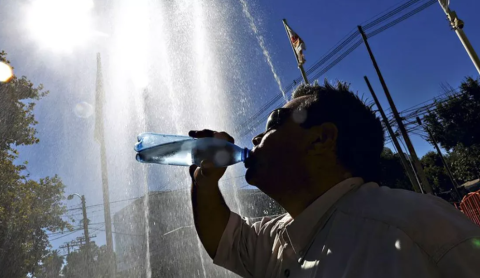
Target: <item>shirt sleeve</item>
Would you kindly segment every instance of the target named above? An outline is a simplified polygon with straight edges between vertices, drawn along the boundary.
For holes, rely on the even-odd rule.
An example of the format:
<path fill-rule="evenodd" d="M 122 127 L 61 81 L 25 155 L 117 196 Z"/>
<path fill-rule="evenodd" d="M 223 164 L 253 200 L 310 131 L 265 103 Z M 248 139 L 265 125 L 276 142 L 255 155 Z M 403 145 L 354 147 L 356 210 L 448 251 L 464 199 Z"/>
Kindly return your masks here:
<path fill-rule="evenodd" d="M 260 233 L 260 230 L 266 226 L 264 224 L 270 220 L 269 218 L 264 218 L 259 222 L 251 224 L 249 220 L 241 217 L 232 211 L 228 222 L 218 246 L 213 263 L 229 270 L 243 277 L 253 277 L 254 273 L 257 273 L 256 264 L 256 256 L 262 256 L 262 251 L 271 251 L 271 247 L 266 250 L 259 250 L 259 247 L 264 246 L 268 246 L 265 241 L 269 241 L 264 238 L 271 233 Z"/>
<path fill-rule="evenodd" d="M 442 274 L 442 277 L 449 277 L 476 278 L 480 277 L 480 236 L 478 237 L 471 238 L 462 242 L 448 251 L 438 263 L 439 268 Z"/>

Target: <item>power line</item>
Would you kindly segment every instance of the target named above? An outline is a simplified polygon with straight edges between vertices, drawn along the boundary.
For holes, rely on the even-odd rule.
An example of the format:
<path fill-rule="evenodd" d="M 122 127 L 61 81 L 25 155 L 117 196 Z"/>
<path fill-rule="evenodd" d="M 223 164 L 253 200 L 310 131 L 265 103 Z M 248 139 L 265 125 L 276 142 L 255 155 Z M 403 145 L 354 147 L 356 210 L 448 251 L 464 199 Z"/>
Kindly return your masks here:
<path fill-rule="evenodd" d="M 316 63 L 306 71 L 307 75 L 312 73 L 336 54 L 347 45 L 357 37 L 360 35 L 357 31 L 353 31 L 348 37 L 335 48 Z"/>
<path fill-rule="evenodd" d="M 115 231 L 115 232 L 112 231 L 113 234 L 127 235 L 134 236 L 145 236 L 145 234 L 134 234 L 119 232 Z M 102 230 L 100 229 L 97 231 L 104 231 L 106 230 Z"/>
<path fill-rule="evenodd" d="M 241 125 L 240 134 L 243 137 L 252 131 L 265 120 L 267 116 L 262 117 L 259 121 L 258 119 L 267 109 L 277 101 L 282 98 L 282 94 L 278 93 L 268 102 L 264 105 L 255 113 Z M 328 53 L 310 68 L 306 71 L 307 75 L 311 74 L 336 55 L 344 48 L 352 42 L 360 34 L 357 32 L 352 32 L 347 38 L 338 44 L 333 50 Z M 404 15 L 367 34 L 367 37 L 372 37 L 384 31 L 405 20 L 432 5 L 437 1 L 434 0 L 429 0 L 429 1 Z M 380 17 L 375 19 L 364 25 L 371 28 L 389 19 L 413 5 L 421 1 L 419 0 L 411 0 L 386 13 Z M 321 70 L 315 74 L 313 80 L 318 78 L 332 68 L 346 57 L 362 43 L 362 40 L 358 39 L 345 51 L 341 55 L 331 62 Z M 302 79 L 299 77 L 291 84 L 285 87 L 284 91 L 288 92 Z M 252 122 L 255 124 L 250 125 Z"/>
<path fill-rule="evenodd" d="M 435 0 L 430 0 L 430 1 L 413 10 L 399 18 L 398 18 L 391 22 L 383 26 L 368 34 L 367 33 L 367 38 L 370 38 L 394 26 L 399 23 L 416 14 L 434 4 L 438 1 Z"/>
<path fill-rule="evenodd" d="M 65 237 L 77 232 L 83 230 L 83 228 L 81 228 L 76 230 L 75 230 L 67 234 L 51 239 L 48 240 L 51 241 L 52 241 Z"/>
<path fill-rule="evenodd" d="M 396 8 L 386 13 L 374 20 L 362 26 L 363 30 L 367 30 L 377 25 L 383 21 L 397 14 L 416 3 L 420 1 L 421 0 L 413 0 L 409 1 L 405 2 L 407 3 L 402 4 Z"/>

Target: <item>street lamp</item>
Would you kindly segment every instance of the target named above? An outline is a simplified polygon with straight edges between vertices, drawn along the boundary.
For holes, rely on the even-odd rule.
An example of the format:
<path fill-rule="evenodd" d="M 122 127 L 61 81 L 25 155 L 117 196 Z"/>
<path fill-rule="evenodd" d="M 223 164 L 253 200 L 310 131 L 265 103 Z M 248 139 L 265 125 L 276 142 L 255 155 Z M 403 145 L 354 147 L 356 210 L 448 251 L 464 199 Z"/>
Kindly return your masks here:
<path fill-rule="evenodd" d="M 471 59 L 478 72 L 480 73 L 480 60 L 473 47 L 463 31 L 464 23 L 463 21 L 459 19 L 455 11 L 450 10 L 449 5 L 451 0 L 438 0 L 448 19 L 452 28 L 456 33 L 464 47 L 467 53 Z"/>
<path fill-rule="evenodd" d="M 91 269 L 89 265 L 88 264 L 90 261 L 90 239 L 88 229 L 88 221 L 86 211 L 86 205 L 85 196 L 77 193 L 75 193 L 67 196 L 67 200 L 71 200 L 76 196 L 80 198 L 82 203 L 83 219 L 83 224 L 85 240 L 86 244 L 87 264 L 87 269 L 88 277 L 91 277 Z"/>

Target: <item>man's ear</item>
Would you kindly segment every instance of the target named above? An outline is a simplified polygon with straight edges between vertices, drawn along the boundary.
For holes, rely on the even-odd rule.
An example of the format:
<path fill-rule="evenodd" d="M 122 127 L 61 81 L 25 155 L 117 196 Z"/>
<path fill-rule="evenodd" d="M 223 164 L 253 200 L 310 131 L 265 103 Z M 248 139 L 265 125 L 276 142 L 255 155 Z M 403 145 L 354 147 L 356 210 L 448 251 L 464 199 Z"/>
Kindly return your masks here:
<path fill-rule="evenodd" d="M 309 129 L 309 142 L 310 146 L 309 150 L 314 152 L 316 154 L 320 154 L 326 151 L 335 151 L 338 134 L 338 130 L 335 124 L 330 122 L 326 122 L 318 126 L 315 126 Z"/>

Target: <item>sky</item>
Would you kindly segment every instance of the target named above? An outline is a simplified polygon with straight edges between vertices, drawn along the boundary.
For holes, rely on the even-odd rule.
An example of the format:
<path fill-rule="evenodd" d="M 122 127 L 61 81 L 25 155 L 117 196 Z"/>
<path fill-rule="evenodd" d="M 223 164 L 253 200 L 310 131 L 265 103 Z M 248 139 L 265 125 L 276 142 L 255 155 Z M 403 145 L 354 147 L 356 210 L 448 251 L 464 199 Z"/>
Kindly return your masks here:
<path fill-rule="evenodd" d="M 91 28 L 97 33 L 95 39 L 81 40 L 83 33 L 70 29 L 57 36 L 69 41 L 79 41 L 78 45 L 67 50 L 48 47 L 44 36 L 40 40 L 28 22 L 33 18 L 29 12 L 35 1 L 1 0 L 0 5 L 0 48 L 7 52 L 16 75 L 25 75 L 36 84 L 43 84 L 51 93 L 39 102 L 36 109 L 39 144 L 20 148 L 20 161 L 28 160 L 31 177 L 36 178 L 57 174 L 64 180 L 67 194 L 75 193 L 86 194 L 87 205 L 102 204 L 98 146 L 93 139 L 95 93 L 96 51 L 102 52 L 105 79 L 108 84 L 105 119 L 107 127 L 107 150 L 112 201 L 129 199 L 143 195 L 144 188 L 135 184 L 140 175 L 132 154 L 134 136 L 143 131 L 185 134 L 190 129 L 204 129 L 204 124 L 236 134 L 241 123 L 277 94 L 279 89 L 265 55 L 266 50 L 283 88 L 300 75 L 281 20 L 285 18 L 306 43 L 306 70 L 360 25 L 404 1 L 392 0 L 336 1 L 245 0 L 251 19 L 245 15 L 245 9 L 240 0 L 211 1 L 203 5 L 200 20 L 196 13 L 199 8 L 184 1 L 178 0 L 175 12 L 165 12 L 164 18 L 152 19 L 155 23 L 167 24 L 177 22 L 172 31 L 151 25 L 149 32 L 120 25 L 130 13 L 142 14 L 148 12 L 124 0 L 114 4 L 101 0 L 93 1 L 97 17 Z M 479 76 L 456 35 L 450 28 L 440 5 L 436 4 L 370 39 L 369 42 L 399 111 L 431 99 L 443 93 L 440 85 L 445 82 L 457 88 L 465 76 Z M 389 107 L 363 43 L 320 79 L 348 81 L 353 90 L 370 98 L 363 76 L 368 76 L 384 108 Z M 480 26 L 480 2 L 472 0 L 453 1 L 450 6 L 466 24 L 464 30 L 474 48 L 480 51 L 480 33 L 473 26 Z M 174 81 L 162 86 L 150 85 L 147 104 L 130 95 L 133 91 L 143 93 L 136 86 L 143 81 L 141 75 L 128 84 L 125 77 L 143 73 Z M 158 182 L 162 169 L 148 166 L 147 189 L 162 190 Z M 435 149 L 420 137 L 412 134 L 412 140 L 419 156 Z M 88 208 L 93 223 L 104 223 L 101 206 Z M 163 99 L 151 91 L 170 92 L 168 105 L 154 105 Z M 131 40 L 145 40 L 148 44 L 133 44 L 126 54 L 121 47 Z M 252 134 L 237 139 L 237 144 L 249 147 Z M 149 71 L 146 65 L 157 59 L 167 62 Z M 185 180 L 186 171 L 176 170 L 167 180 L 171 181 L 178 176 Z M 103 227 L 99 225 L 97 243 L 104 243 Z M 230 176 L 241 176 L 243 169 L 235 165 Z M 129 202 L 112 203 L 112 212 L 116 211 Z M 98 9 L 108 16 L 107 24 L 98 18 Z M 207 93 L 197 96 L 183 92 L 197 89 Z M 111 27 L 98 30 L 94 27 L 99 21 Z M 79 202 L 75 199 L 67 202 L 69 208 L 76 208 Z M 66 237 L 52 243 L 56 247 L 72 237 Z M 151 118 L 149 124 L 138 125 L 139 119 Z M 191 20 L 179 18 L 178 14 L 183 15 L 193 14 Z M 167 44 L 171 52 L 156 51 Z M 200 41 L 199 47 L 189 45 L 191 40 Z M 142 104 L 151 112 L 142 116 Z M 122 30 L 130 29 L 126 37 L 122 37 Z M 209 28 L 191 29 L 198 24 Z M 252 31 L 251 17 L 256 28 L 256 32 Z M 69 20 L 69 16 L 65 15 L 58 20 Z M 85 20 L 77 14 L 76 20 Z M 167 36 L 177 36 L 170 41 Z M 122 83 L 107 80 L 123 80 Z M 283 105 L 280 99 L 275 105 Z M 259 41 L 263 42 L 264 50 L 260 46 Z M 112 39 L 105 43 L 107 36 Z M 179 121 L 177 117 L 188 119 Z"/>

